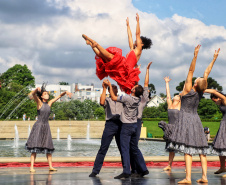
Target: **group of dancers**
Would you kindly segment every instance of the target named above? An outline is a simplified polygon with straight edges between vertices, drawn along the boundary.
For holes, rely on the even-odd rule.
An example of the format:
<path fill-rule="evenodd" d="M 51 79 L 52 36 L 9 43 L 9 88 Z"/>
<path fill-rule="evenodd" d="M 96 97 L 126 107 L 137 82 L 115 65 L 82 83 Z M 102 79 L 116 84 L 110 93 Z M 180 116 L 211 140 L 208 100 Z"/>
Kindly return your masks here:
<path fill-rule="evenodd" d="M 142 154 L 138 147 L 138 143 L 140 138 L 142 113 L 144 108 L 149 100 L 150 94 L 148 89 L 149 79 L 149 69 L 152 63 L 151 61 L 147 66 L 146 74 L 143 88 L 139 83 L 140 68 L 137 63 L 139 60 L 143 49 L 149 49 L 152 44 L 151 39 L 140 36 L 139 16 L 137 13 L 136 18 L 137 23 L 136 30 L 136 40 L 133 44 L 132 36 L 129 24 L 129 18 L 126 21 L 130 52 L 123 58 L 121 49 L 114 47 L 110 47 L 105 49 L 92 39 L 83 34 L 82 36 L 85 40 L 86 44 L 90 45 L 96 55 L 96 74 L 100 80 L 108 76 L 117 82 L 121 90 L 131 95 L 127 96 L 117 96 L 118 89 L 116 85 L 111 84 L 108 79 L 103 80 L 102 86 L 103 90 L 100 99 L 100 104 L 104 107 L 106 115 L 106 122 L 101 141 L 101 145 L 95 160 L 92 172 L 88 177 L 95 177 L 100 171 L 107 151 L 114 136 L 121 156 L 123 172 L 114 178 L 117 179 L 133 177 L 143 177 L 149 173 Z M 202 177 L 196 182 L 203 183 L 208 182 L 207 177 L 207 162 L 206 155 L 210 153 L 200 118 L 197 112 L 198 105 L 204 93 L 211 93 L 211 99 L 219 105 L 221 110 L 224 115 L 218 132 L 213 142 L 212 152 L 220 156 L 221 167 L 216 173 L 226 172 L 225 166 L 226 152 L 226 140 L 224 139 L 226 131 L 226 118 L 225 114 L 226 110 L 226 97 L 222 94 L 212 89 L 207 89 L 207 79 L 218 56 L 220 49 L 215 51 L 213 59 L 205 71 L 203 77 L 197 78 L 192 87 L 192 80 L 195 69 L 198 53 L 201 46 L 199 44 L 195 49 L 194 54 L 183 90 L 180 94 L 171 99 L 169 87 L 170 78 L 165 76 L 169 123 L 161 121 L 159 125 L 164 131 L 164 137 L 167 141 L 165 150 L 169 151 L 169 165 L 163 170 L 171 170 L 172 162 L 176 152 L 184 153 L 186 166 L 186 178 L 177 183 L 191 183 L 192 155 L 199 154 L 202 166 Z M 50 170 L 56 170 L 52 165 L 52 154 L 54 150 L 51 134 L 48 122 L 48 117 L 50 113 L 50 108 L 53 103 L 62 96 L 66 94 L 70 96 L 72 95 L 68 92 L 63 93 L 57 97 L 49 101 L 49 96 L 45 89 L 37 88 L 32 94 L 37 104 L 38 116 L 38 120 L 34 125 L 26 145 L 26 149 L 31 153 L 31 166 L 30 171 L 34 172 L 34 162 L 36 157 L 36 153 L 46 153 L 49 163 Z M 106 96 L 108 90 L 110 97 Z"/>

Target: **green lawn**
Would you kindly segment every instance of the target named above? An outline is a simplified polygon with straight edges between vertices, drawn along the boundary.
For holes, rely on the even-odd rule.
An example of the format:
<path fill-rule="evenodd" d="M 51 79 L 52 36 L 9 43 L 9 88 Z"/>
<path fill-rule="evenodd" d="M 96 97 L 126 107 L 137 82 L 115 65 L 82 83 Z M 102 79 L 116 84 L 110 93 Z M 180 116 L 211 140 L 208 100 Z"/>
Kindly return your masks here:
<path fill-rule="evenodd" d="M 163 136 L 163 132 L 161 128 L 158 127 L 158 122 L 160 121 L 144 121 L 143 127 L 147 127 L 147 132 L 151 133 L 154 136 L 152 137 L 156 137 Z M 202 122 L 204 128 L 205 126 L 209 127 L 210 131 L 210 135 L 213 136 L 215 136 L 219 128 L 220 122 Z"/>

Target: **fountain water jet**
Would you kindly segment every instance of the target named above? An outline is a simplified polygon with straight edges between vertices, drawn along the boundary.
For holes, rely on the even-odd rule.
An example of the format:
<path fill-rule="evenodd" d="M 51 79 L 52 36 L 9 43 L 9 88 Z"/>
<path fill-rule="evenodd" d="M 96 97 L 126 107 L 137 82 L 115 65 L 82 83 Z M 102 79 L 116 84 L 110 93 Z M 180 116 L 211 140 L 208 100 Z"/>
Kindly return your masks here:
<path fill-rule="evenodd" d="M 16 125 L 16 123 L 14 127 L 15 131 L 14 144 L 13 148 L 14 146 L 14 148 L 18 148 L 19 142 L 19 135 L 18 130 Z"/>
<path fill-rule="evenodd" d="M 58 126 L 57 133 L 57 141 L 61 140 L 60 139 L 60 130 Z"/>
<path fill-rule="evenodd" d="M 67 149 L 70 150 L 71 150 L 71 142 L 72 140 L 70 134 L 69 134 L 67 138 Z"/>
<path fill-rule="evenodd" d="M 87 127 L 86 140 L 89 141 L 90 139 L 90 123 L 88 121 Z"/>
<path fill-rule="evenodd" d="M 28 137 L 29 137 L 31 130 L 30 126 L 29 124 L 28 131 Z"/>

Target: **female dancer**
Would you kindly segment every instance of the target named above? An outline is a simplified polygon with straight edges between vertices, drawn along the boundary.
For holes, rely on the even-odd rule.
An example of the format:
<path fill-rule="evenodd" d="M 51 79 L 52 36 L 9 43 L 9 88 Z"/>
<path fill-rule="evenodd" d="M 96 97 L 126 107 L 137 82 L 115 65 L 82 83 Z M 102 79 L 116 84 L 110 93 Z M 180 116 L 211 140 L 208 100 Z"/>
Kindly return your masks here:
<path fill-rule="evenodd" d="M 174 128 L 169 126 L 174 126 L 174 124 L 178 124 L 179 113 L 181 105 L 181 100 L 180 95 L 178 95 L 174 96 L 173 100 L 171 100 L 169 84 L 169 82 L 172 80 L 168 78 L 170 77 L 166 77 L 164 78 L 166 85 L 167 102 L 168 106 L 168 115 L 169 125 L 162 121 L 159 124 L 160 128 L 163 128 L 164 131 L 169 130 L 167 133 L 168 133 L 167 135 L 165 131 L 165 134 L 166 140 L 168 140 L 167 137 L 168 138 L 171 131 Z M 172 164 L 175 154 L 174 150 L 172 149 L 167 149 L 167 147 L 169 143 L 167 142 L 166 143 L 166 147 L 165 147 L 168 152 L 169 150 L 169 165 L 162 170 L 167 171 L 171 170 Z"/>
<path fill-rule="evenodd" d="M 212 144 L 212 153 L 219 156 L 220 164 L 220 168 L 219 170 L 215 172 L 215 174 L 219 174 L 225 172 L 226 172 L 225 164 L 226 154 L 226 115 L 226 96 L 223 94 L 219 92 L 214 89 L 207 89 L 206 88 L 205 93 L 211 93 L 211 99 L 218 105 L 223 115 L 222 121 L 221 121 L 219 129 L 216 135 Z"/>
<path fill-rule="evenodd" d="M 86 40 L 87 45 L 91 46 L 96 55 L 95 60 L 96 58 L 96 74 L 101 81 L 104 78 L 109 76 L 116 81 L 122 90 L 129 94 L 131 93 L 131 90 L 134 86 L 140 80 L 139 77 L 140 71 L 137 63 L 139 60 L 143 49 L 149 49 L 152 44 L 152 40 L 145 37 L 140 36 L 139 14 L 136 14 L 137 25 L 136 30 L 136 40 L 134 44 L 133 43 L 132 35 L 129 24 L 129 19 L 126 20 L 128 37 L 130 51 L 127 55 L 126 58 L 122 56 L 122 50 L 118 48 L 114 47 L 110 47 L 105 49 L 93 40 L 85 35 L 83 33 L 82 37 Z"/>
<path fill-rule="evenodd" d="M 182 97 L 181 102 L 181 108 L 180 110 L 178 124 L 176 124 L 170 137 L 170 142 L 168 146 L 169 149 L 173 149 L 176 151 L 184 153 L 185 157 L 186 169 L 186 178 L 178 182 L 180 184 L 186 184 L 191 183 L 191 173 L 192 159 L 192 155 L 199 154 L 201 160 L 202 170 L 202 178 L 196 181 L 200 183 L 208 182 L 207 177 L 207 164 L 206 155 L 209 151 L 207 142 L 203 131 L 203 127 L 199 116 L 197 112 L 198 105 L 203 95 L 203 91 L 207 89 L 207 79 L 210 72 L 219 54 L 219 50 L 215 51 L 214 58 L 205 71 L 203 78 L 197 78 L 194 83 L 194 85 L 192 88 L 192 81 L 193 75 L 195 68 L 197 56 L 200 48 L 199 44 L 195 49 L 194 53 L 194 57 L 191 63 L 186 81 L 185 82 L 184 88 L 181 94 Z"/>
<path fill-rule="evenodd" d="M 55 150 L 53 146 L 52 138 L 50 128 L 48 121 L 51 109 L 51 105 L 55 102 L 60 98 L 66 94 L 70 97 L 71 95 L 72 94 L 67 91 L 60 94 L 60 95 L 53 99 L 49 101 L 49 95 L 47 91 L 45 90 L 44 83 L 41 89 L 40 87 L 39 87 L 34 90 L 32 94 L 35 101 L 36 101 L 37 105 L 38 119 L 33 126 L 29 137 L 25 146 L 25 147 L 31 154 L 31 163 L 30 172 L 35 172 L 34 167 L 34 162 L 36 158 L 36 154 L 39 153 L 45 153 L 47 157 L 49 165 L 49 170 L 52 171 L 57 171 L 56 169 L 52 167 L 52 154 Z"/>

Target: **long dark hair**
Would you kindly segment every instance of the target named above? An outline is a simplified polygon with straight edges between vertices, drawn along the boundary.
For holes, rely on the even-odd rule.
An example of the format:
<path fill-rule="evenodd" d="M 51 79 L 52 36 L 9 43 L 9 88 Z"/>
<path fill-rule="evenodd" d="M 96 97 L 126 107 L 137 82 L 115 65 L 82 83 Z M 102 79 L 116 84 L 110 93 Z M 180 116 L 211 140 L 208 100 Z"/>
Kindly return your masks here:
<path fill-rule="evenodd" d="M 41 92 L 37 91 L 37 97 L 42 101 L 43 101 L 42 97 L 41 97 L 44 91 L 45 92 L 49 92 L 45 90 L 47 89 L 46 88 L 47 82 L 43 82 L 41 89 Z"/>

